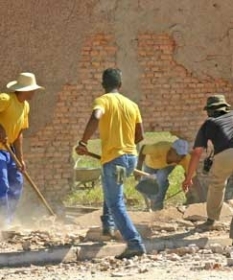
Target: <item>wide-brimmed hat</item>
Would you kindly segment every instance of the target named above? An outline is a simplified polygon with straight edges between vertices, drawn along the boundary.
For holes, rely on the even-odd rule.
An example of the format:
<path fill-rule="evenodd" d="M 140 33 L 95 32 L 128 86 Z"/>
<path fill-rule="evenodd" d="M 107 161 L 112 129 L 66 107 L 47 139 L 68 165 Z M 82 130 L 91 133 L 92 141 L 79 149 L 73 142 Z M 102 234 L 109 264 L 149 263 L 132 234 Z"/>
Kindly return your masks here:
<path fill-rule="evenodd" d="M 213 109 L 217 109 L 215 110 L 222 109 L 224 107 L 226 109 L 227 109 L 231 107 L 231 105 L 227 103 L 224 95 L 216 94 L 217 95 L 213 95 L 207 98 L 207 102 L 205 108 L 204 106 L 204 110 Z"/>
<path fill-rule="evenodd" d="M 176 140 L 172 143 L 172 147 L 176 152 L 179 155 L 187 155 L 189 151 L 189 146 L 187 141 L 182 139 L 178 139 Z"/>
<path fill-rule="evenodd" d="M 37 84 L 35 75 L 33 73 L 29 73 L 23 72 L 25 73 L 20 73 L 17 80 L 9 82 L 6 86 L 9 89 L 16 91 L 31 91 L 40 89 L 44 89 L 44 87 L 40 86 Z"/>

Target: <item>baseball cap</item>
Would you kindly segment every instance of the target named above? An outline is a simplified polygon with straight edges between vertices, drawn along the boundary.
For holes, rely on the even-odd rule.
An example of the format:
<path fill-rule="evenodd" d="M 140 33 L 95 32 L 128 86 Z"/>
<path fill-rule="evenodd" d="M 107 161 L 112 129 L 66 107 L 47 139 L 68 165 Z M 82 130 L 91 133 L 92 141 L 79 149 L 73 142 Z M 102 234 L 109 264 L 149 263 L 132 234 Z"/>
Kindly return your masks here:
<path fill-rule="evenodd" d="M 175 149 L 176 153 L 179 155 L 186 155 L 188 154 L 189 146 L 187 141 L 182 139 L 179 139 L 175 140 L 172 144 L 172 148 Z"/>

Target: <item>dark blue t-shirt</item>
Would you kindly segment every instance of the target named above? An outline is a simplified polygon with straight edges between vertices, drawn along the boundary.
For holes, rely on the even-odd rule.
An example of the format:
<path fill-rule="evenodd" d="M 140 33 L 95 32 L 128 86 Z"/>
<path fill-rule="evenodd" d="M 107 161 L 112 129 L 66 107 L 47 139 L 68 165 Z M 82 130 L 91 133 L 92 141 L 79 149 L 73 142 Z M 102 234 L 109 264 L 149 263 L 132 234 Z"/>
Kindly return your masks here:
<path fill-rule="evenodd" d="M 220 152 L 229 148 L 233 148 L 233 111 L 230 111 L 230 112 L 220 116 L 216 118 L 211 117 L 206 120 L 201 127 L 198 132 L 194 143 L 194 148 L 198 147 L 202 147 L 207 148 L 207 143 L 209 139 L 212 143 L 214 147 L 214 154 L 216 154 Z"/>

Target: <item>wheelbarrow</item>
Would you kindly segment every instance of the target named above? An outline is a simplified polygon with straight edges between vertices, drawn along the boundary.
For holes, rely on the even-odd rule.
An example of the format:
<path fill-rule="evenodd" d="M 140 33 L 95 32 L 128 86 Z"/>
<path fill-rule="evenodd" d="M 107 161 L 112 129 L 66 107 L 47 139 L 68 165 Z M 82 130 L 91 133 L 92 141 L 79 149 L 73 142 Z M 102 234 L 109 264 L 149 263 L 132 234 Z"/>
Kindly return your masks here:
<path fill-rule="evenodd" d="M 94 188 L 95 184 L 100 180 L 101 172 L 101 168 L 81 167 L 75 167 L 74 170 L 74 184 L 73 188 L 76 189 L 89 189 Z"/>

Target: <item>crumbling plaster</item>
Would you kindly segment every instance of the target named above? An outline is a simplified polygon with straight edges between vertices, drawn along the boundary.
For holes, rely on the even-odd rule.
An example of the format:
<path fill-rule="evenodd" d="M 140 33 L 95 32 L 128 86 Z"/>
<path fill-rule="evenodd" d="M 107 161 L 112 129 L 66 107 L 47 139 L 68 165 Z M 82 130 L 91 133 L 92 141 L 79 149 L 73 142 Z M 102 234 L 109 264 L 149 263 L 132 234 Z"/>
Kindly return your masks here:
<path fill-rule="evenodd" d="M 131 93 L 134 99 L 139 99 L 141 93 L 138 78 L 140 71 L 137 61 L 137 35 L 142 32 L 168 33 L 174 38 L 176 45 L 174 53 L 174 59 L 200 80 L 206 76 L 215 78 L 232 79 L 232 52 L 233 4 L 231 0 L 181 0 L 177 1 L 171 0 L 160 1 L 156 0 L 113 0 L 109 1 L 103 0 L 45 0 L 41 1 L 35 0 L 0 1 L 1 15 L 0 24 L 1 50 L 1 89 L 10 80 L 14 79 L 20 71 L 31 71 L 36 73 L 40 83 L 46 86 L 46 92 L 37 95 L 32 103 L 31 118 L 32 125 L 28 135 L 38 132 L 40 128 L 50 122 L 56 101 L 56 96 L 62 89 L 65 84 L 79 84 L 79 78 L 77 74 L 80 55 L 84 40 L 96 32 L 113 33 L 119 50 L 117 54 L 117 63 L 124 73 L 124 89 Z"/>

